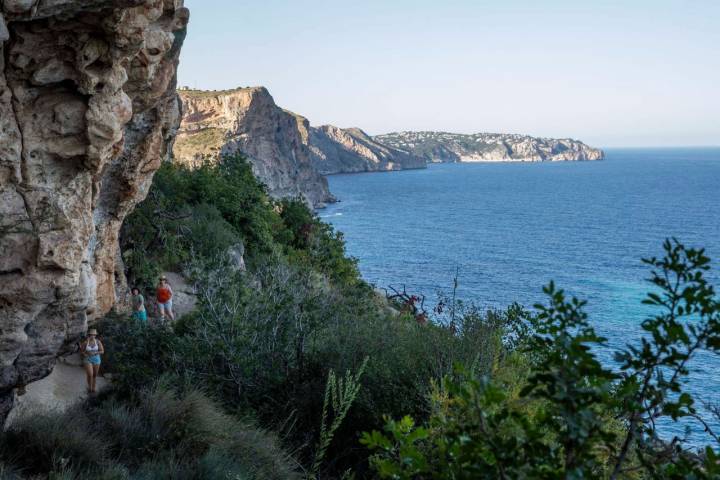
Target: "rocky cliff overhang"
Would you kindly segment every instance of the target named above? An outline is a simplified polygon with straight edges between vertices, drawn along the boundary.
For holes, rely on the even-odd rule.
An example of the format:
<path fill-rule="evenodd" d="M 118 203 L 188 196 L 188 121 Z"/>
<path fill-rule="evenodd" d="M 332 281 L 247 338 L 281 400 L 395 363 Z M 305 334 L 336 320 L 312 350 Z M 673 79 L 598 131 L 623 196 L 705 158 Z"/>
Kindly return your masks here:
<path fill-rule="evenodd" d="M 181 0 L 0 0 L 0 420 L 12 405 L 14 387 L 47 376 L 64 347 L 75 342 L 87 326 L 88 319 L 105 313 L 114 305 L 119 228 L 124 218 L 147 193 L 153 174 L 169 151 L 181 116 L 175 91 L 177 63 L 189 15 Z"/>

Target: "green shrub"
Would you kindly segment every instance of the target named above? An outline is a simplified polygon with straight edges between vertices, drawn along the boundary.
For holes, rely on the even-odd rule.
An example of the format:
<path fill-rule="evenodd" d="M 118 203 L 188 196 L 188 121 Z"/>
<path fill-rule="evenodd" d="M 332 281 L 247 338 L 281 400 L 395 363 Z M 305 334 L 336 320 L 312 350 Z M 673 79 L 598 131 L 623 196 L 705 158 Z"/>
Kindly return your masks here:
<path fill-rule="evenodd" d="M 125 221 L 121 233 L 121 246 L 131 282 L 147 289 L 152 289 L 161 270 L 181 270 L 190 259 L 210 259 L 223 253 L 232 245 L 244 243 L 247 262 L 264 264 L 269 257 L 283 256 L 286 260 L 326 275 L 339 286 L 359 284 L 359 274 L 355 260 L 346 257 L 342 235 L 323 222 L 300 200 L 285 200 L 276 202 L 268 197 L 263 186 L 255 179 L 250 166 L 242 156 L 226 156 L 219 165 L 205 164 L 198 168 L 192 169 L 165 162 L 156 173 L 148 196 Z"/>
<path fill-rule="evenodd" d="M 307 208 L 303 201 L 297 200 L 283 200 L 280 204 L 280 215 L 285 228 L 277 237 L 280 244 L 284 246 L 285 251 L 291 262 L 314 269 L 328 276 L 338 289 L 349 286 L 355 287 L 361 284 L 359 272 L 356 259 L 346 257 L 343 237 L 341 232 L 336 232 L 331 225 L 323 222 Z"/>
<path fill-rule="evenodd" d="M 297 462 L 286 452 L 280 446 L 273 436 L 267 432 L 256 428 L 246 427 L 234 429 L 226 445 L 226 449 L 245 471 L 245 476 L 240 478 L 252 478 L 265 479 L 291 479 L 300 477 L 296 472 Z"/>
<path fill-rule="evenodd" d="M 194 468 L 185 461 L 173 455 L 159 455 L 154 458 L 152 458 L 140 465 L 132 477 L 138 480 L 191 480 L 195 479 L 194 472 Z"/>
<path fill-rule="evenodd" d="M 458 314 L 459 330 L 434 324 L 420 325 L 412 316 L 388 314 L 372 291 L 364 287 L 333 289 L 325 277 L 305 267 L 276 261 L 256 266 L 255 272 L 239 272 L 213 264 L 209 268 L 194 270 L 201 298 L 197 313 L 180 320 L 174 328 L 143 326 L 131 321 L 108 321 L 103 327 L 109 371 L 113 371 L 115 385 L 128 393 L 145 388 L 159 375 L 171 375 L 178 386 L 202 380 L 208 389 L 217 393 L 229 408 L 256 416 L 264 427 L 282 430 L 285 438 L 306 464 L 311 464 L 320 433 L 324 391 L 329 371 L 357 371 L 368 357 L 358 396 L 328 449 L 327 460 L 339 469 L 364 463 L 362 453 L 355 448 L 355 432 L 368 428 L 381 428 L 383 414 L 398 415 L 408 411 L 423 419 L 429 414 L 427 399 L 434 382 L 451 372 L 454 363 L 472 364 L 477 372 L 491 373 L 507 354 L 510 347 L 503 341 L 513 332 L 512 327 L 525 312 L 519 309 L 481 314 L 478 309 L 469 307 Z"/>
<path fill-rule="evenodd" d="M 197 457 L 207 452 L 211 445 L 224 443 L 230 437 L 230 428 L 237 425 L 232 418 L 223 413 L 219 408 L 204 395 L 196 391 L 192 391 L 180 398 L 170 391 L 160 389 L 152 391 L 141 399 L 137 410 L 143 417 L 148 436 L 147 443 L 156 443 L 155 448 L 161 450 L 173 450 L 181 457 Z"/>
<path fill-rule="evenodd" d="M 161 269 L 158 262 L 148 257 L 148 255 L 143 249 L 135 248 L 128 248 L 122 252 L 122 256 L 124 263 L 130 274 L 129 278 L 131 286 L 136 286 L 145 296 L 153 290 L 161 273 Z"/>
<path fill-rule="evenodd" d="M 10 428 L 2 435 L 2 456 L 15 464 L 33 472 L 48 472 L 68 466 L 74 469 L 80 469 L 101 466 L 105 461 L 108 448 L 108 443 L 90 419 L 78 408 L 61 414 L 51 411 L 28 412 L 14 421 Z"/>
<path fill-rule="evenodd" d="M 272 436 L 223 412 L 217 404 L 197 390 L 190 390 L 182 395 L 161 385 L 138 393 L 135 400 L 121 400 L 115 395 L 90 401 L 64 413 L 50 412 L 28 412 L 13 423 L 12 427 L 0 436 L 0 457 L 7 463 L 21 468 L 24 473 L 47 475 L 51 478 L 68 479 L 96 478 L 100 479 L 159 478 L 177 479 L 234 478 L 259 479 L 290 479 L 296 476 L 292 463 Z M 2 467 L 10 479 L 16 470 L 9 467 Z"/>
<path fill-rule="evenodd" d="M 153 184 L 146 200 L 140 204 L 124 223 L 121 237 L 123 250 L 130 249 L 143 251 L 150 258 L 156 258 L 162 261 L 165 267 L 176 266 L 178 261 L 186 260 L 191 249 L 204 256 L 213 250 L 220 249 L 232 236 L 245 242 L 250 255 L 270 252 L 275 248 L 274 234 L 283 228 L 282 223 L 263 187 L 255 178 L 247 161 L 240 156 L 228 156 L 218 165 L 205 164 L 193 170 L 173 163 L 164 163 L 155 175 Z M 203 231 L 212 234 L 210 238 L 200 235 Z M 216 235 L 218 242 L 211 241 Z"/>
<path fill-rule="evenodd" d="M 213 451 L 211 450 L 201 458 L 197 465 L 196 478 L 201 479 L 237 479 L 239 480 L 253 478 L 267 478 L 278 479 L 290 478 L 293 476 L 283 477 L 278 476 L 278 472 L 272 472 L 264 471 L 259 475 L 249 472 L 247 468 L 222 452 Z"/>
<path fill-rule="evenodd" d="M 113 386 L 127 396 L 151 386 L 158 380 L 159 372 L 168 373 L 173 373 L 174 356 L 178 350 L 176 347 L 177 337 L 168 325 L 148 324 L 121 315 L 110 315 L 99 322 L 97 327 L 101 333 L 106 352 L 103 358 L 103 370 L 113 374 Z"/>
<path fill-rule="evenodd" d="M 683 379 L 688 373 L 688 363 L 700 349 L 720 352 L 720 301 L 703 276 L 710 262 L 702 250 L 688 249 L 676 241 L 667 241 L 664 258 L 645 260 L 653 267 L 652 282 L 660 292 L 650 293 L 644 302 L 658 307 L 659 313 L 641 324 L 647 334 L 637 346 L 628 346 L 618 354 L 619 372 L 599 363 L 594 350 L 606 341 L 595 333 L 584 311 L 584 302 L 568 298 L 551 283 L 545 290 L 549 298 L 548 305 L 537 305 L 538 315 L 531 318 L 535 330 L 524 345 L 531 360 L 520 391 L 506 388 L 501 379 L 471 373 L 459 379 L 446 378 L 441 389 L 435 392 L 433 414 L 425 426 L 417 426 L 409 415 L 399 421 L 387 420 L 384 434 L 377 431 L 363 434 L 362 443 L 377 453 L 371 460 L 380 478 L 406 479 L 417 478 L 449 479 L 510 478 L 720 478 L 720 442 L 699 413 L 690 394 L 684 388 Z M 682 438 L 663 439 L 660 420 L 673 421 L 680 419 L 698 419 L 710 442 L 699 456 L 685 450 Z"/>

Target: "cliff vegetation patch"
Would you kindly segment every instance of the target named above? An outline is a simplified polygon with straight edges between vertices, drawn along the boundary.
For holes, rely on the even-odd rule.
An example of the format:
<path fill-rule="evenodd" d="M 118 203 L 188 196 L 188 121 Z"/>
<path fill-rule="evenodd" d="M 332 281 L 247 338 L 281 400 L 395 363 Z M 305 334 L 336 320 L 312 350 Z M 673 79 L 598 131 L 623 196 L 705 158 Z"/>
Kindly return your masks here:
<path fill-rule="evenodd" d="M 193 132 L 183 132 L 176 137 L 174 148 L 174 152 L 184 158 L 194 158 L 197 164 L 201 164 L 204 158 L 213 159 L 218 157 L 225 139 L 225 134 L 222 129 L 209 127 Z"/>

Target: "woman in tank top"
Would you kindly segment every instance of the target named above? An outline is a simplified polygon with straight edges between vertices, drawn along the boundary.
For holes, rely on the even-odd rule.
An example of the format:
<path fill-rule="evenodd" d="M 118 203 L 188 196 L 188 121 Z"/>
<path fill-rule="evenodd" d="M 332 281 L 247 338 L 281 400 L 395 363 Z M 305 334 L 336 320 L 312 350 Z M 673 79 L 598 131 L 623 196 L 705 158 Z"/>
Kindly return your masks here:
<path fill-rule="evenodd" d="M 84 360 L 83 364 L 85 369 L 89 393 L 95 393 L 96 389 L 96 380 L 99 370 L 101 362 L 101 355 L 104 354 L 104 348 L 102 342 L 97 337 L 97 330 L 95 329 L 88 330 L 87 338 L 81 343 L 80 350 L 83 356 Z"/>
<path fill-rule="evenodd" d="M 172 309 L 172 301 L 173 293 L 166 276 L 160 276 L 160 281 L 157 287 L 156 291 L 157 305 L 159 310 L 161 322 L 165 322 L 165 316 L 167 315 L 171 321 L 174 321 L 174 315 Z"/>

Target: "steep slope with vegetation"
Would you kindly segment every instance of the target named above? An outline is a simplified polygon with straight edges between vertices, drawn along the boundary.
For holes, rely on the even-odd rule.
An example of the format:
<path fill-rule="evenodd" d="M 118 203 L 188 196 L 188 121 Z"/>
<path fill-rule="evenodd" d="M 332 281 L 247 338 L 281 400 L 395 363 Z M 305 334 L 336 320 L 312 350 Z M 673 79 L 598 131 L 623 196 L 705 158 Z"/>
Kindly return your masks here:
<path fill-rule="evenodd" d="M 96 399 L 62 414 L 51 411 L 25 416 L 0 437 L 0 454 L 5 461 L 13 461 L 13 466 L 0 464 L 0 477 L 4 480 L 27 478 L 45 478 L 49 471 L 52 479 L 188 479 L 223 479 L 227 478 L 288 480 L 299 477 L 292 461 L 282 450 L 273 436 L 246 422 L 224 412 L 218 404 L 201 391 L 191 390 L 179 393 L 159 384 L 138 392 L 131 401 L 114 396 Z"/>
<path fill-rule="evenodd" d="M 177 385 L 194 384 L 199 379 L 235 412 L 255 417 L 264 427 L 279 431 L 305 469 L 336 473 L 350 466 L 362 468 L 364 453 L 359 449 L 355 432 L 382 425 L 382 415 L 410 411 L 423 418 L 432 381 L 452 372 L 453 362 L 473 363 L 487 373 L 496 359 L 507 353 L 500 340 L 518 313 L 467 316 L 468 327 L 460 334 L 440 325 L 421 325 L 407 305 L 399 304 L 397 310 L 388 307 L 387 301 L 361 280 L 354 260 L 346 257 L 342 237 L 317 218 L 298 200 L 275 201 L 266 195 L 242 157 L 226 157 L 222 163 L 192 169 L 166 164 L 158 173 L 151 194 L 125 225 L 123 244 L 131 282 L 148 287 L 160 270 L 181 269 L 197 284 L 200 306 L 197 313 L 181 320 L 172 330 L 162 327 L 137 331 L 130 323 L 112 321 L 105 328 L 114 369 L 116 386 L 129 393 L 152 382 L 159 373 L 169 375 Z M 327 403 L 322 394 L 332 372 L 360 375 L 360 390 L 323 455 L 323 424 L 337 420 L 343 405 Z M 244 245 L 246 270 L 238 269 L 227 252 L 240 243 Z"/>
<path fill-rule="evenodd" d="M 569 299 L 551 284 L 546 290 L 549 300 L 532 314 L 519 307 L 487 312 L 449 297 L 441 297 L 432 313 L 423 311 L 419 297 L 405 294 L 390 302 L 360 279 L 354 260 L 346 257 L 341 235 L 319 220 L 300 200 L 273 200 L 257 182 L 247 161 L 237 156 L 193 169 L 164 163 L 147 198 L 128 219 L 121 236 L 130 281 L 147 291 L 161 270 L 180 270 L 197 285 L 199 308 L 173 325 L 142 324 L 114 315 L 99 324 L 107 350 L 105 368 L 113 374 L 114 390 L 63 416 L 44 414 L 18 421 L 0 439 L 0 456 L 5 476 L 53 473 L 68 478 L 226 478 L 230 473 L 245 478 L 340 478 L 351 473 L 357 478 L 441 479 L 510 478 L 719 478 L 718 439 L 711 416 L 720 406 L 696 406 L 682 384 L 697 351 L 720 351 L 720 301 L 703 276 L 710 262 L 702 252 L 668 241 L 664 258 L 649 260 L 657 292 L 647 299 L 659 312 L 643 324 L 645 340 L 618 353 L 619 368 L 612 370 L 598 362 L 595 349 L 607 347 L 590 325 L 580 300 Z M 696 453 L 679 438 L 669 438 L 663 427 L 675 421 L 698 422 L 707 429 L 707 447 Z M 236 262 L 237 251 L 245 251 L 245 269 Z"/>

